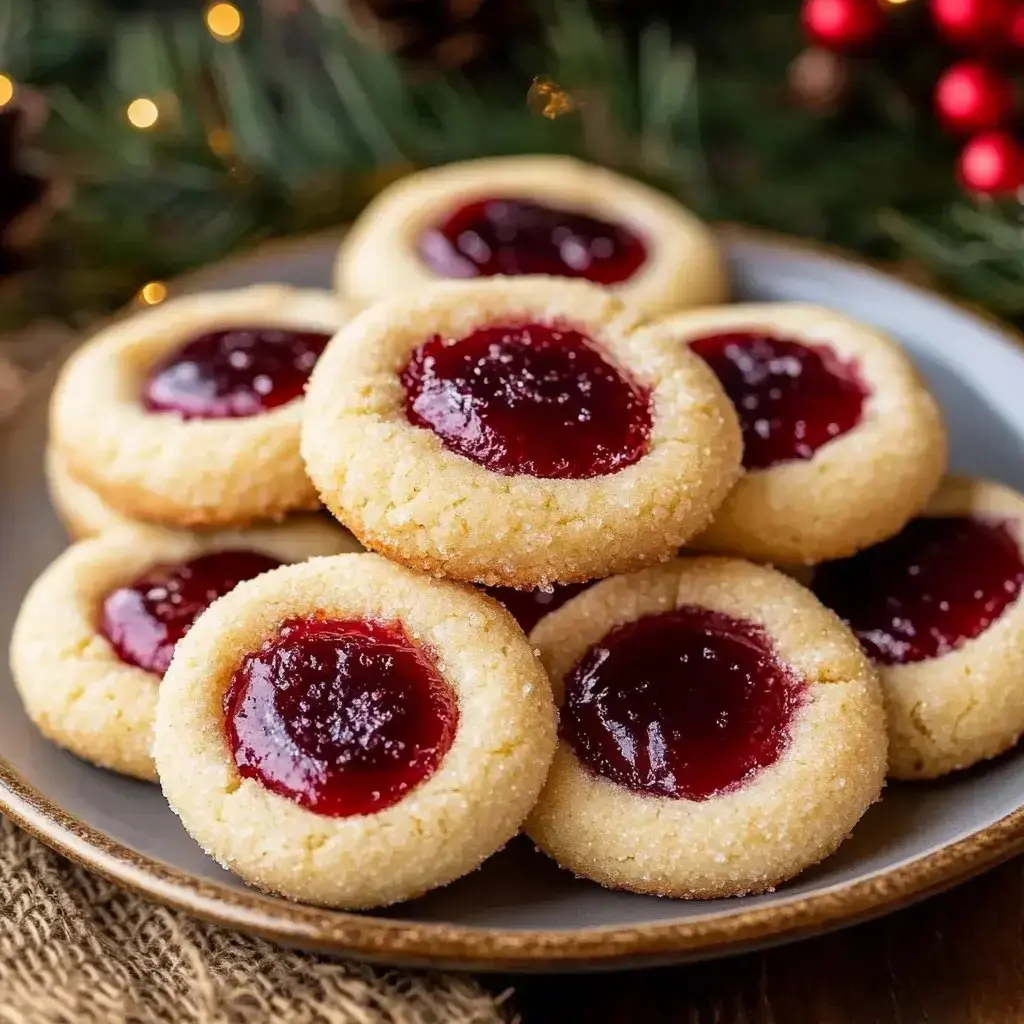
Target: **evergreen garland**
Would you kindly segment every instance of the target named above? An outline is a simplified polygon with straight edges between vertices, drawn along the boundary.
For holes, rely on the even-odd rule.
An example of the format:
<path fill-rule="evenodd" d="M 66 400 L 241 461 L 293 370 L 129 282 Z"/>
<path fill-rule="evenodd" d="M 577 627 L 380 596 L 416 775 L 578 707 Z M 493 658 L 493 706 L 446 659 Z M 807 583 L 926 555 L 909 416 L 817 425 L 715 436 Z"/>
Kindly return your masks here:
<path fill-rule="evenodd" d="M 802 45 L 794 0 L 722 0 L 715 4 L 659 5 L 657 21 L 643 16 L 644 6 L 564 0 L 539 7 L 539 30 L 514 42 L 511 61 L 469 81 L 452 74 L 412 72 L 399 58 L 356 38 L 328 2 L 239 4 L 246 20 L 237 41 L 219 42 L 207 29 L 199 3 L 110 5 L 99 0 L 18 0 L 18 18 L 0 16 L 0 68 L 21 88 L 42 93 L 51 113 L 37 141 L 66 200 L 53 216 L 30 271 L 0 301 L 4 321 L 44 314 L 73 319 L 109 310 L 132 296 L 142 283 L 180 273 L 265 237 L 313 230 L 349 220 L 382 185 L 412 168 L 485 155 L 534 152 L 569 152 L 619 169 L 667 190 L 708 218 L 740 222 L 850 247 L 872 257 L 917 260 L 952 289 L 1004 315 L 1024 316 L 1024 244 L 1018 203 L 971 202 L 952 180 L 954 147 L 879 61 L 865 66 L 840 113 L 824 115 L 794 101 L 786 72 Z M 129 124 L 127 106 L 140 96 L 154 101 L 159 119 L 147 130 Z"/>

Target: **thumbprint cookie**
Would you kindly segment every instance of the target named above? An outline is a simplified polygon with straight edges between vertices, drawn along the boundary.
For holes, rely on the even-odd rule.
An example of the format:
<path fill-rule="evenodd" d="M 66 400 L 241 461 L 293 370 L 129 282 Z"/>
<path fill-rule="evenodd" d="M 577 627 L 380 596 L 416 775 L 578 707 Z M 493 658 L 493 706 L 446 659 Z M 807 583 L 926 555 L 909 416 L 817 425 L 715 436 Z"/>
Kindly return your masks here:
<path fill-rule="evenodd" d="M 767 891 L 832 853 L 879 795 L 886 770 L 886 735 L 881 693 L 876 674 L 850 631 L 807 590 L 777 571 L 736 560 L 706 557 L 685 559 L 597 583 L 545 617 L 530 636 L 547 669 L 560 707 L 560 742 L 546 785 L 525 829 L 533 840 L 565 869 L 610 887 L 680 898 L 709 898 Z"/>
<path fill-rule="evenodd" d="M 63 458 L 52 446 L 48 446 L 45 457 L 45 467 L 51 502 L 69 536 L 76 541 L 118 529 L 138 527 L 172 533 L 197 533 L 202 537 L 204 530 L 174 530 L 127 517 L 107 503 L 94 491 L 71 474 Z M 330 514 L 322 510 L 315 512 L 294 512 L 280 520 L 254 521 L 246 529 L 270 529 L 286 521 L 291 537 L 303 538 L 302 543 L 308 544 L 310 555 L 361 550 L 361 546 Z"/>
<path fill-rule="evenodd" d="M 316 904 L 352 908 L 381 906 L 413 897 L 469 873 L 516 834 L 543 785 L 556 742 L 555 710 L 545 672 L 509 613 L 468 586 L 427 578 L 370 553 L 322 559 L 273 571 L 240 586 L 205 612 L 179 645 L 160 692 L 154 750 L 165 795 L 191 835 L 214 859 L 261 889 Z"/>
<path fill-rule="evenodd" d="M 1024 496 L 999 485 L 979 480 L 948 478 L 925 509 L 893 538 L 847 559 L 827 563 L 816 568 L 811 585 L 820 599 L 846 620 L 879 670 L 888 714 L 890 776 L 903 779 L 933 778 L 992 757 L 1012 747 L 1024 732 L 1024 545 Z"/>
<path fill-rule="evenodd" d="M 126 515 L 171 526 L 235 525 L 317 507 L 316 493 L 305 475 L 298 449 L 303 388 L 315 361 L 344 317 L 340 304 L 328 293 L 263 284 L 234 291 L 208 293 L 179 298 L 106 326 L 74 355 L 62 373 L 51 404 L 51 441 L 73 475 Z"/>
<path fill-rule="evenodd" d="M 476 160 L 428 170 L 404 178 L 383 191 L 355 223 L 341 246 L 336 267 L 337 288 L 347 298 L 364 306 L 437 280 L 526 275 L 546 275 L 582 279 L 610 288 L 648 314 L 723 301 L 728 293 L 723 258 L 711 230 L 677 202 L 645 185 L 568 157 L 531 156 Z"/>
<path fill-rule="evenodd" d="M 367 546 L 411 567 L 464 581 L 526 589 L 590 579 L 667 558 L 707 523 L 738 477 L 741 443 L 735 412 L 711 371 L 667 330 L 638 323 L 638 313 L 607 292 L 586 282 L 524 277 L 474 282 L 447 282 L 383 302 L 357 316 L 329 345 L 310 379 L 303 420 L 301 453 L 324 504 Z"/>
<path fill-rule="evenodd" d="M 124 515 L 103 499 L 97 492 L 80 481 L 68 469 L 66 459 L 50 444 L 45 452 L 45 471 L 51 503 L 69 536 L 74 539 L 82 539 L 112 530 L 140 525 L 140 521 Z"/>
<path fill-rule="evenodd" d="M 25 596 L 11 639 L 11 672 L 28 715 L 48 738 L 88 761 L 141 779 L 156 780 L 151 751 L 153 722 L 159 686 L 176 644 L 206 606 L 240 582 L 284 563 L 357 548 L 351 536 L 324 518 L 308 516 L 261 528 L 196 534 L 147 527 L 123 528 L 73 544 L 46 569 Z"/>
<path fill-rule="evenodd" d="M 675 315 L 660 322 L 713 369 L 735 405 L 743 431 L 745 474 L 721 508 L 709 529 L 694 541 L 694 548 L 779 564 L 810 564 L 850 554 L 894 534 L 922 507 L 938 485 L 946 465 L 946 435 L 938 407 L 903 351 L 885 336 L 830 310 L 797 304 L 735 305 Z"/>

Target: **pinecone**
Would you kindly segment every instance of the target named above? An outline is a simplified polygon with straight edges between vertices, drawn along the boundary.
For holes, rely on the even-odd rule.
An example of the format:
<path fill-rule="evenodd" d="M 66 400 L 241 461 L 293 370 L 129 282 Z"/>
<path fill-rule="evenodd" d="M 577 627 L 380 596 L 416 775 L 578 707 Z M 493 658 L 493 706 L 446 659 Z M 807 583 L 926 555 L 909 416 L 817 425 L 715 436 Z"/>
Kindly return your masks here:
<path fill-rule="evenodd" d="M 23 268 L 25 263 L 24 250 L 34 238 L 43 213 L 43 201 L 48 189 L 46 181 L 22 168 L 22 163 L 26 131 L 26 115 L 21 109 L 9 109 L 0 114 L 0 278 L 8 276 Z"/>
<path fill-rule="evenodd" d="M 354 31 L 360 38 L 393 52 L 414 65 L 426 68 L 469 71 L 501 56 L 515 40 L 531 32 L 536 26 L 536 14 L 530 0 L 320 0 L 323 6 L 340 5 Z"/>

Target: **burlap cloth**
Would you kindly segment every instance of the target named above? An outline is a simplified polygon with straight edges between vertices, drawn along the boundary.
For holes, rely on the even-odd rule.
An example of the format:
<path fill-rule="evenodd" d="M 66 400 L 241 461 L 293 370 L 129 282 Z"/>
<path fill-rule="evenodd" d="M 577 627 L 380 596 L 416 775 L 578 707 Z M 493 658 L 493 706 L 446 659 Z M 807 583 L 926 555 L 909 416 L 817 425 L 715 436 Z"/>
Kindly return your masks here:
<path fill-rule="evenodd" d="M 354 963 L 280 949 L 266 942 L 212 926 L 151 903 L 77 867 L 0 817 L 0 1023 L 7 1024 L 262 1024 L 499 1024 L 505 1019 L 496 1000 L 468 978 L 448 975 L 378 970 Z M 31 375 L 20 358 L 17 366 L 0 351 L 0 424 L 19 404 Z"/>
<path fill-rule="evenodd" d="M 0 817 L 0 1020 L 5 1024 L 251 1024 L 493 1024 L 503 1021 L 497 1002 L 470 979 L 447 975 L 381 971 L 353 963 L 280 949 L 266 942 L 202 923 L 183 914 L 150 903 L 75 866 Z"/>

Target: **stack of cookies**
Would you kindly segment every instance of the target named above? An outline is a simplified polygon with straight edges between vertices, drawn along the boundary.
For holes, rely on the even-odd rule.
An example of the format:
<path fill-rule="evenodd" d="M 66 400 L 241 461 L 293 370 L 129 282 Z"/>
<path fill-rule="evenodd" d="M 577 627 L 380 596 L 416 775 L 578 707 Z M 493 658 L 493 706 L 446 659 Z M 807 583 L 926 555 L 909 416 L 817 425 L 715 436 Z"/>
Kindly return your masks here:
<path fill-rule="evenodd" d="M 354 225 L 337 256 L 337 296 L 270 286 L 177 299 L 101 331 L 71 359 L 53 396 L 49 469 L 54 501 L 78 541 L 46 570 L 26 597 L 11 646 L 15 678 L 30 716 L 49 738 L 91 762 L 159 784 L 188 831 L 219 861 L 259 888 L 323 905 L 364 909 L 410 898 L 469 872 L 521 830 L 563 867 L 610 887 L 696 899 L 767 891 L 833 852 L 880 793 L 885 776 L 931 778 L 1005 751 L 1024 730 L 1024 498 L 990 482 L 944 478 L 947 440 L 938 407 L 901 348 L 875 330 L 817 306 L 728 304 L 725 266 L 712 232 L 670 199 L 605 171 L 556 157 L 459 164 L 412 176 L 384 192 Z"/>

